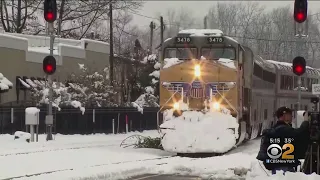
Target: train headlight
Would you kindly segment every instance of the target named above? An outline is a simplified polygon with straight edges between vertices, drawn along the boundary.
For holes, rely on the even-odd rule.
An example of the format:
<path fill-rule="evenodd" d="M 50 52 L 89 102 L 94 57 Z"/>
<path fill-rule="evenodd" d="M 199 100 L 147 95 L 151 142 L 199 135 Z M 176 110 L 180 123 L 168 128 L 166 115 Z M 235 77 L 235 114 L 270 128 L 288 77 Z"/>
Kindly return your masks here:
<path fill-rule="evenodd" d="M 179 110 L 179 103 L 177 102 L 175 103 L 174 103 L 173 107 L 175 110 Z"/>
<path fill-rule="evenodd" d="M 218 102 L 214 102 L 213 105 L 213 109 L 215 110 L 219 110 L 220 108 L 220 104 Z"/>
<path fill-rule="evenodd" d="M 200 65 L 195 65 L 194 70 L 194 74 L 196 77 L 200 77 L 201 74 L 201 70 Z"/>

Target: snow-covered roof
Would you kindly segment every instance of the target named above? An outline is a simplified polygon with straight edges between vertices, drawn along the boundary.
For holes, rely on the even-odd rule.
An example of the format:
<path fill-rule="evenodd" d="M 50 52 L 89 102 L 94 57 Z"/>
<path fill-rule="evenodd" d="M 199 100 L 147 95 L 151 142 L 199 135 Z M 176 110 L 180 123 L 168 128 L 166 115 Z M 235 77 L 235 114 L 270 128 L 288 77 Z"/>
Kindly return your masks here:
<path fill-rule="evenodd" d="M 14 33 L 0 33 L 0 47 L 2 47 L 14 49 L 21 50 L 26 52 L 26 59 L 32 62 L 37 62 L 33 59 L 43 59 L 42 55 L 43 56 L 49 54 L 50 40 L 49 36 L 41 36 L 29 35 Z M 104 42 L 87 39 L 75 40 L 71 39 L 55 38 L 54 45 L 54 56 L 65 56 L 79 58 L 86 58 L 86 51 L 90 51 L 109 54 L 110 52 L 110 47 L 108 43 Z M 62 65 L 62 64 L 57 57 L 57 65 Z"/>
<path fill-rule="evenodd" d="M 256 63 L 260 66 L 267 70 L 271 71 L 275 73 L 276 72 L 276 68 L 274 64 L 270 62 L 266 61 L 259 56 L 255 56 L 255 63 Z"/>
<path fill-rule="evenodd" d="M 292 72 L 292 63 L 282 62 L 271 60 L 265 60 L 277 66 L 277 68 L 281 69 L 282 70 Z M 312 75 L 316 75 L 316 76 L 320 75 L 320 71 L 316 69 L 309 66 L 306 66 L 306 73 Z"/>
<path fill-rule="evenodd" d="M 12 82 L 10 82 L 1 72 L 0 75 L 0 90 L 2 91 L 7 90 L 12 88 L 13 86 Z"/>
<path fill-rule="evenodd" d="M 25 88 L 29 89 L 38 87 L 42 87 L 46 85 L 46 83 L 45 79 L 41 79 L 29 78 L 24 78 L 24 79 L 20 77 L 18 77 L 17 80 L 19 80 L 20 84 L 24 86 Z M 65 87 L 65 85 L 63 83 L 59 82 L 53 82 L 53 86 Z"/>
<path fill-rule="evenodd" d="M 179 31 L 179 34 L 188 34 L 196 36 L 209 36 L 207 35 L 214 36 L 222 36 L 223 34 L 224 33 L 220 30 L 216 29 L 185 29 L 187 30 L 183 30 Z"/>

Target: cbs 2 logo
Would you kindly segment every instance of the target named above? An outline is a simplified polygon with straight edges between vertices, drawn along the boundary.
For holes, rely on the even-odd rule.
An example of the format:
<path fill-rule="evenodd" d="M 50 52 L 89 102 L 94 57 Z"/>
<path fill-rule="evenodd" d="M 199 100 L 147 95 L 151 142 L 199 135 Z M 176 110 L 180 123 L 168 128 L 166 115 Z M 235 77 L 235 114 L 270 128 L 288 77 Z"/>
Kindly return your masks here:
<path fill-rule="evenodd" d="M 294 145 L 292 144 L 284 144 L 282 148 L 277 144 L 271 144 L 267 149 L 267 154 L 269 158 L 276 159 L 281 157 L 283 159 L 294 159 L 294 155 L 289 155 L 294 152 Z M 288 150 L 286 149 L 289 148 Z M 282 151 L 285 150 L 284 152 Z"/>

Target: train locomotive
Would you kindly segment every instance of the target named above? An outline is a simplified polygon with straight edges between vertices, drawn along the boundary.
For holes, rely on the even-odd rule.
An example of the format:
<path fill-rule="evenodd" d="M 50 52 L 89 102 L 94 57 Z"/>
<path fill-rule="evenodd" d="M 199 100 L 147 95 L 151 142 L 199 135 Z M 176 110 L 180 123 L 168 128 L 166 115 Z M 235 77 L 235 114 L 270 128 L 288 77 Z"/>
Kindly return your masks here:
<path fill-rule="evenodd" d="M 307 109 L 311 106 L 310 99 L 312 96 L 311 90 L 312 84 L 317 84 L 320 78 L 320 71 L 311 67 L 307 67 L 306 73 L 302 76 L 302 88 L 300 108 L 296 106 L 297 100 L 297 78 L 292 72 L 292 68 L 290 63 L 278 62 L 270 60 L 265 60 L 254 54 L 250 48 L 242 45 L 232 38 L 224 35 L 222 31 L 213 29 L 191 29 L 180 31 L 176 36 L 168 39 L 162 44 L 161 51 L 162 67 L 160 71 L 160 106 L 162 112 L 169 109 L 174 109 L 179 111 L 179 101 L 187 104 L 189 110 L 193 110 L 200 111 L 206 108 L 214 108 L 218 110 L 222 107 L 229 110 L 231 115 L 237 119 L 239 126 L 237 140 L 237 145 L 258 137 L 265 128 L 270 128 L 276 120 L 273 114 L 278 107 L 282 106 L 286 106 L 296 110 Z M 164 65 L 164 61 L 169 58 L 175 58 L 181 62 L 170 66 Z"/>

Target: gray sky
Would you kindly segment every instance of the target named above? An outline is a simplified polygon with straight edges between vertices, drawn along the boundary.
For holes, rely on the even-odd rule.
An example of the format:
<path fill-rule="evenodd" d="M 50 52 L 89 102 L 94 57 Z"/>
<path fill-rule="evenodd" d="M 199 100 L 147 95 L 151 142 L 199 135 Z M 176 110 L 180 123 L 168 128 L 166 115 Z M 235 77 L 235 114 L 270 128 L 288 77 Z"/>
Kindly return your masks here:
<path fill-rule="evenodd" d="M 165 0 L 167 1 L 146 1 L 144 5 L 144 6 L 139 13 L 144 15 L 158 18 L 157 14 L 161 13 L 164 14 L 168 8 L 171 8 L 179 10 L 183 7 L 193 10 L 193 13 L 195 17 L 199 17 L 200 18 L 205 16 L 209 9 L 211 7 L 217 3 L 217 1 L 195 1 L 197 0 L 191 1 L 171 1 Z M 293 0 L 291 1 L 259 1 L 260 4 L 265 6 L 267 10 L 281 6 L 291 5 L 293 7 L 294 2 Z M 142 28 L 148 26 L 152 20 L 152 19 L 132 14 L 134 18 L 132 23 L 137 25 Z M 310 11 L 316 12 L 320 12 L 320 1 L 309 1 L 308 3 L 309 11 L 308 9 L 310 15 Z M 236 2 L 234 1 L 223 1 L 226 2 Z"/>

